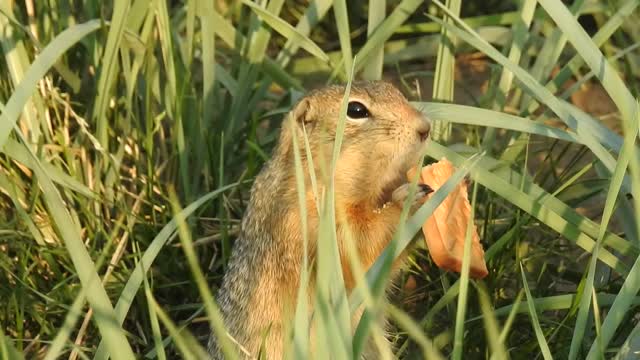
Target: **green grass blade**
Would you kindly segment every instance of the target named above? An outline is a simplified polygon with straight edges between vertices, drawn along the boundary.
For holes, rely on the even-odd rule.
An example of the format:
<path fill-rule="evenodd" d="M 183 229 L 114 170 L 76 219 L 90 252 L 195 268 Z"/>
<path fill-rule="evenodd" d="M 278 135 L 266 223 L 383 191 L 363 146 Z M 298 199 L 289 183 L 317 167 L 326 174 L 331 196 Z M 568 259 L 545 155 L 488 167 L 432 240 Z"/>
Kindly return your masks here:
<path fill-rule="evenodd" d="M 401 222 L 396 234 L 397 240 L 393 246 L 389 245 L 385 249 L 368 271 L 366 276 L 369 287 L 373 287 L 379 277 L 385 278 L 384 273 L 386 267 L 388 272 L 388 266 L 385 266 L 389 259 L 393 260 L 408 246 L 413 237 L 421 228 L 425 221 L 457 185 L 479 161 L 481 157 L 475 156 L 457 164 L 458 169 L 437 191 L 430 195 L 428 200 L 417 210 L 413 216 L 404 223 Z M 350 297 L 350 302 L 351 310 L 354 311 L 363 303 L 362 295 L 359 291 L 355 291 Z M 436 142 L 430 142 L 428 148 L 435 146 Z"/>
<path fill-rule="evenodd" d="M 533 65 L 529 70 L 529 72 L 534 79 L 541 82 L 548 78 L 553 68 L 556 64 L 567 42 L 567 38 L 560 29 L 556 28 L 551 30 L 549 34 L 546 34 L 546 40 L 541 47 Z M 585 0 L 576 0 L 571 5 L 571 15 L 576 18 L 579 13 L 584 4 Z M 520 109 L 522 113 L 526 109 L 531 101 L 530 94 L 526 94 L 520 102 Z"/>
<path fill-rule="evenodd" d="M 199 16 L 201 26 L 202 46 L 202 71 L 203 77 L 202 86 L 203 102 L 202 119 L 201 123 L 206 129 L 216 122 L 217 118 L 216 103 L 216 82 L 219 81 L 223 84 L 227 84 L 227 89 L 231 91 L 231 96 L 235 97 L 237 84 L 231 76 L 225 77 L 228 73 L 218 65 L 215 59 L 216 53 L 216 44 L 215 23 L 212 15 L 215 12 L 213 3 L 206 1 L 200 2 L 196 2 L 203 8 Z"/>
<path fill-rule="evenodd" d="M 631 360 L 638 356 L 640 349 L 640 324 L 637 324 L 626 339 L 613 359 L 614 360 Z"/>
<path fill-rule="evenodd" d="M 512 28 L 513 37 L 511 47 L 508 55 L 508 59 L 515 64 L 519 63 L 526 43 L 529 38 L 529 28 L 533 19 L 534 14 L 537 3 L 537 0 L 526 0 L 521 3 L 518 20 L 513 23 Z M 494 99 L 493 109 L 500 111 L 503 109 L 513 81 L 513 73 L 504 67 L 499 81 L 497 93 Z M 485 131 L 482 145 L 485 150 L 491 150 L 495 139 L 495 129 L 490 128 Z"/>
<path fill-rule="evenodd" d="M 144 280 L 144 286 L 145 296 L 147 300 L 147 304 L 149 315 L 149 321 L 151 325 L 152 336 L 155 347 L 154 348 L 156 352 L 158 360 L 166 360 L 166 354 L 164 346 L 162 340 L 162 336 L 159 323 L 158 316 L 152 303 L 153 294 L 150 286 L 145 275 Z"/>
<path fill-rule="evenodd" d="M 640 255 L 635 260 L 635 261 L 604 321 L 601 328 L 601 333 L 597 336 L 588 353 L 587 359 L 593 359 L 605 350 L 601 347 L 606 347 L 614 336 L 617 329 L 636 296 L 640 290 Z M 639 160 L 640 154 L 634 144 L 638 135 L 638 129 L 637 124 L 633 130 L 625 133 L 624 151 L 628 153 L 629 165 L 633 180 L 633 194 L 634 198 L 636 227 L 640 235 L 640 224 L 637 220 L 640 213 L 640 178 L 640 167 Z M 640 103 L 636 103 L 634 118 L 636 124 L 640 118 Z M 629 120 L 627 125 L 633 121 Z"/>
<path fill-rule="evenodd" d="M 630 16 L 640 3 L 638 0 L 626 0 L 619 8 L 617 12 L 607 19 L 607 22 L 601 26 L 591 40 L 599 47 L 603 45 L 611 36 L 624 22 L 624 20 Z M 558 73 L 553 80 L 549 81 L 546 86 L 550 91 L 554 91 L 560 88 L 563 83 L 575 72 L 577 72 L 580 67 L 584 62 L 579 53 L 571 58 L 562 68 Z M 539 103 L 532 103 L 529 109 L 529 113 L 534 113 L 540 105 Z"/>
<path fill-rule="evenodd" d="M 436 60 L 435 76 L 433 82 L 433 98 L 445 102 L 453 102 L 455 73 L 455 47 L 456 41 L 453 35 L 447 31 L 447 27 L 442 27 L 440 33 L 441 37 Z M 431 135 L 434 140 L 448 142 L 451 136 L 451 126 L 447 120 L 436 120 L 432 122 L 432 128 Z M 446 0 L 446 6 L 452 14 L 459 16 L 461 8 L 461 0 Z M 451 23 L 453 21 L 446 16 L 443 21 Z"/>
<path fill-rule="evenodd" d="M 636 295 L 640 288 L 640 256 L 634 264 L 624 282 L 623 286 L 614 301 L 601 327 L 601 335 L 596 338 L 591 347 L 588 354 L 587 359 L 597 359 L 603 351 L 603 346 L 607 346 L 615 334 L 615 331 L 622 321 L 626 312 L 635 302 Z"/>
<path fill-rule="evenodd" d="M 480 158 L 479 156 L 472 156 L 464 162 L 459 164 L 458 170 L 433 194 L 429 198 L 415 214 L 407 222 L 408 208 L 408 204 L 405 202 L 399 222 L 400 226 L 394 235 L 393 239 L 366 274 L 368 286 L 372 287 L 379 290 L 378 296 L 382 296 L 385 283 L 389 274 L 393 260 L 401 253 L 402 253 L 419 230 L 424 222 L 464 177 L 469 171 L 473 167 L 477 164 Z M 459 291 L 459 280 L 430 311 L 434 314 L 438 312 L 434 308 L 441 308 L 449 302 L 454 300 Z M 360 305 L 364 296 L 359 288 L 350 297 L 352 312 Z M 371 316 L 370 310 L 368 308 L 363 318 L 358 326 L 356 333 L 356 337 L 358 337 L 364 322 Z M 411 192 L 415 191 L 414 187 L 418 180 L 417 176 L 412 182 Z M 427 148 L 435 146 L 435 142 L 431 142 Z M 436 157 L 438 160 L 442 157 Z"/>
<path fill-rule="evenodd" d="M 9 339 L 4 335 L 4 330 L 0 330 L 0 358 L 5 359 L 18 360 L 25 359 L 15 348 Z"/>
<path fill-rule="evenodd" d="M 526 295 L 529 314 L 532 321 L 532 325 L 534 329 L 540 348 L 542 355 L 545 360 L 553 360 L 548 344 L 545 338 L 539 322 L 535 306 L 532 300 L 532 296 L 527 282 L 525 272 L 521 263 L 520 268 L 522 277 L 523 285 Z"/>
<path fill-rule="evenodd" d="M 75 178 L 65 173 L 57 167 L 49 163 L 42 163 L 41 165 L 50 176 L 52 181 L 88 198 L 95 199 L 97 198 L 94 192 Z M 32 169 L 34 168 L 33 160 L 25 149 L 17 142 L 9 137 L 6 142 L 2 152 L 14 160 L 19 162 Z"/>
<path fill-rule="evenodd" d="M 19 33 L 18 29 L 24 29 L 26 33 L 32 36 L 31 33 L 17 22 L 13 15 L 14 11 L 20 11 L 12 2 L 2 2 L 0 5 L 0 27 L 2 30 L 2 37 L 0 37 L 0 42 L 10 79 L 14 86 L 18 86 L 23 80 L 30 63 L 25 43 Z M 37 142 L 41 135 L 41 125 L 38 121 L 43 118 L 44 112 L 42 103 L 42 99 L 39 93 L 34 92 L 24 108 L 23 113 L 23 123 L 25 126 L 25 135 L 33 142 Z"/>
<path fill-rule="evenodd" d="M 503 345 L 507 337 L 516 317 L 518 308 L 521 303 L 524 292 L 520 291 L 513 304 L 512 311 L 509 312 L 507 319 L 504 324 L 503 329 L 499 336 L 499 345 Z M 493 317 L 497 316 L 495 309 L 492 309 L 492 313 L 488 315 Z M 501 357 L 497 357 L 492 356 L 492 360 L 495 359 L 497 360 Z M 487 316 L 487 315 L 483 313 L 483 316 Z"/>
<path fill-rule="evenodd" d="M 521 15 L 522 11 L 510 11 L 493 14 L 476 16 L 469 16 L 462 19 L 473 28 L 477 28 L 485 26 L 506 26 L 515 24 L 518 20 L 522 19 Z M 402 26 L 396 29 L 396 34 L 406 34 L 429 33 L 439 32 L 441 28 L 439 24 L 431 22 L 427 22 L 425 23 L 413 23 Z"/>
<path fill-rule="evenodd" d="M 580 224 L 582 221 L 570 222 L 562 216 L 567 216 L 567 212 L 555 208 L 558 202 L 547 205 L 554 198 L 550 195 L 538 195 L 532 191 L 543 191 L 531 183 L 525 181 L 525 187 L 532 195 L 526 194 L 520 190 L 520 184 L 515 185 L 515 181 L 522 181 L 520 177 L 515 178 L 515 172 L 508 170 L 503 174 L 499 171 L 495 174 L 488 170 L 495 167 L 486 163 L 490 159 L 485 156 L 484 163 L 470 171 L 474 179 L 488 189 L 496 193 L 518 207 L 539 219 L 547 225 L 587 251 L 591 251 L 595 243 L 591 237 L 580 231 L 576 224 Z M 434 158 L 440 158 L 445 157 L 456 166 L 462 163 L 463 158 L 454 152 L 433 142 L 429 149 L 428 155 Z M 609 252 L 603 249 L 599 254 L 599 259 L 622 274 L 628 273 L 628 269 L 619 259 Z M 504 179 L 513 179 L 513 184 Z"/>
<path fill-rule="evenodd" d="M 586 84 L 589 84 L 589 82 L 595 75 L 595 71 L 591 71 L 576 81 L 576 82 L 561 93 L 560 96 L 562 99 L 566 99 L 577 91 Z M 622 59 L 628 56 L 640 47 L 640 43 L 636 43 L 621 50 L 607 60 L 613 63 Z M 612 131 L 603 125 L 603 131 L 611 132 Z M 560 77 L 559 74 L 556 78 Z M 529 111 L 530 114 L 533 111 Z"/>
<path fill-rule="evenodd" d="M 536 298 L 533 299 L 534 306 L 540 311 L 569 310 L 577 300 L 577 294 L 565 294 L 563 295 L 558 295 Z M 512 312 L 515 312 L 519 314 L 528 312 L 528 304 L 521 302 L 514 302 L 514 304 L 508 305 L 495 309 L 494 314 L 496 316 L 503 316 L 508 315 Z M 609 307 L 615 302 L 616 294 L 600 293 L 596 294 L 600 307 Z M 631 304 L 635 306 L 640 305 L 640 296 L 632 298 Z M 467 321 L 475 321 L 480 320 L 483 316 L 478 316 L 470 319 Z"/>
<path fill-rule="evenodd" d="M 631 143 L 624 145 L 619 157 L 606 197 L 603 214 L 597 241 L 592 253 L 592 257 L 589 266 L 587 275 L 582 292 L 583 292 L 578 310 L 578 315 L 574 329 L 569 356 L 569 360 L 577 359 L 579 349 L 582 343 L 587 321 L 590 312 L 592 292 L 594 291 L 594 281 L 597 262 L 597 256 L 608 225 L 613 213 L 616 200 L 620 194 L 620 190 L 622 183 L 629 161 L 631 154 L 627 153 L 629 148 L 633 149 L 637 133 L 633 134 L 627 134 L 624 141 Z"/>
<path fill-rule="evenodd" d="M 355 69 L 355 73 L 359 72 L 368 60 L 371 55 L 375 53 L 376 50 L 384 46 L 384 43 L 394 34 L 395 30 L 407 20 L 411 14 L 415 12 L 418 7 L 424 3 L 422 0 L 402 0 L 394 9 L 391 13 L 374 31 L 360 50 L 356 53 Z"/>
<path fill-rule="evenodd" d="M 29 150 L 34 166 L 33 170 L 39 180 L 46 206 L 49 214 L 52 218 L 60 238 L 64 241 L 65 246 L 73 262 L 74 266 L 82 285 L 86 292 L 86 297 L 94 312 L 95 321 L 105 342 L 105 346 L 112 355 L 124 359 L 134 359 L 134 355 L 122 328 L 115 321 L 116 316 L 112 305 L 96 271 L 95 265 L 85 247 L 78 226 L 72 218 L 59 192 L 33 152 Z M 24 148 L 29 149 L 25 144 Z M 17 133 L 21 139 L 21 134 Z"/>
<path fill-rule="evenodd" d="M 388 305 L 387 310 L 391 318 L 397 322 L 398 326 L 404 329 L 410 337 L 412 337 L 418 344 L 422 351 L 423 359 L 437 360 L 444 359 L 431 340 L 427 338 L 422 329 L 406 314 L 401 310 L 392 305 Z"/>
<path fill-rule="evenodd" d="M 269 27 L 257 25 L 256 33 L 251 36 L 248 52 L 248 60 L 253 63 L 258 63 L 263 60 L 267 50 L 271 36 L 271 32 Z M 257 15 L 266 13 L 271 18 L 273 22 L 278 22 L 280 27 L 286 27 L 290 31 L 294 31 L 296 30 L 283 20 L 278 17 L 284 3 L 284 0 L 273 0 L 268 2 L 268 4 L 266 8 L 261 7 L 249 1 L 250 6 L 255 11 Z M 295 33 L 299 36 L 294 37 L 299 41 L 301 39 L 299 34 Z"/>
<path fill-rule="evenodd" d="M 11 8 L 12 4 L 7 2 L 0 3 L 0 14 L 4 15 L 8 23 L 0 15 L 0 27 L 5 28 L 9 23 L 25 33 L 32 44 L 39 53 L 42 49 L 42 45 L 31 30 L 22 24 L 15 17 Z M 21 79 L 24 74 L 23 72 L 22 65 L 28 65 L 27 55 L 23 43 L 10 44 L 11 38 L 10 33 L 5 33 L 4 41 L 0 41 L 5 48 L 5 52 L 9 53 L 13 51 L 11 48 L 15 48 L 18 52 L 14 58 L 8 61 L 19 67 L 15 69 L 10 69 L 13 73 L 11 74 L 13 79 Z M 60 61 L 53 66 L 62 78 L 72 89 L 73 93 L 78 93 L 81 81 L 79 77 L 69 69 L 67 65 Z M 14 55 L 9 55 L 10 59 Z M 31 114 L 27 114 L 29 117 Z M 42 99 L 37 100 L 41 101 Z"/>
<path fill-rule="evenodd" d="M 45 75 L 56 62 L 61 55 L 85 37 L 99 29 L 101 25 L 100 20 L 91 20 L 91 21 L 71 27 L 63 32 L 47 45 L 25 74 L 23 79 L 20 84 L 16 87 L 0 115 L 0 148 L 3 148 L 26 103 L 34 92 L 40 79 Z"/>
<path fill-rule="evenodd" d="M 320 298 L 324 300 L 326 304 L 319 303 L 320 309 L 324 308 L 323 315 L 329 343 L 333 345 L 338 358 L 346 358 L 352 349 L 351 338 L 351 320 L 340 259 L 341 259 L 338 247 L 337 221 L 335 207 L 335 176 L 338 159 L 343 140 L 346 123 L 347 104 L 349 100 L 353 75 L 353 67 L 347 71 L 348 80 L 342 100 L 339 112 L 339 117 L 336 127 L 331 161 L 329 165 L 329 175 L 325 200 L 321 207 L 321 217 L 318 229 L 318 250 L 317 260 L 318 284 L 317 291 Z"/>
<path fill-rule="evenodd" d="M 186 30 L 186 37 L 183 52 L 183 59 L 186 68 L 190 68 L 193 60 L 194 38 L 196 18 L 196 15 L 200 2 L 196 0 L 187 0 L 186 6 L 187 8 L 186 22 L 185 26 Z M 205 30 L 204 24 L 200 24 L 204 27 L 200 30 L 207 36 L 213 35 L 215 33 L 210 29 Z M 214 39 L 208 39 L 209 42 L 214 42 Z M 207 15 L 203 14 L 203 19 Z M 206 41 L 203 37 L 203 41 Z"/>
<path fill-rule="evenodd" d="M 169 17 L 169 11 L 166 2 L 162 1 L 155 1 L 154 4 L 156 5 L 155 10 L 159 41 L 163 60 L 165 67 L 168 84 L 167 88 L 170 98 L 177 102 L 178 87 L 176 75 L 175 62 L 173 55 L 173 44 L 171 32 L 171 25 Z M 170 112 L 174 112 L 173 105 L 174 104 L 168 103 L 167 106 Z"/>
<path fill-rule="evenodd" d="M 120 44 L 125 28 L 127 16 L 131 3 L 127 0 L 116 0 L 114 4 L 113 12 L 108 35 L 101 63 L 97 92 L 92 118 L 96 126 L 96 137 L 105 150 L 109 151 L 108 122 L 106 117 L 111 91 L 111 87 L 118 71 L 117 55 L 118 55 Z"/>
<path fill-rule="evenodd" d="M 638 103 L 613 67 L 607 60 L 577 21 L 569 16 L 566 8 L 560 1 L 542 0 L 540 3 L 563 31 L 584 60 L 595 73 L 621 113 L 624 132 L 626 134 L 634 134 L 634 140 L 628 144 L 631 159 L 631 178 L 636 181 L 633 189 L 636 206 L 640 205 L 640 200 L 636 198 L 640 193 L 639 186 L 637 180 L 640 175 L 640 165 L 637 154 L 638 152 L 634 145 L 639 125 Z M 630 192 L 626 186 L 625 191 Z"/>
<path fill-rule="evenodd" d="M 231 340 L 227 335 L 220 310 L 214 300 L 204 275 L 198 263 L 197 255 L 195 252 L 192 239 L 186 223 L 186 215 L 183 210 L 179 207 L 176 194 L 170 194 L 170 196 L 175 220 L 177 225 L 179 237 L 181 241 L 183 250 L 193 276 L 201 296 L 202 296 L 205 308 L 210 324 L 211 329 L 215 332 L 217 341 L 220 345 L 224 357 L 231 360 L 239 358 L 233 347 Z"/>
<path fill-rule="evenodd" d="M 336 25 L 338 33 L 340 48 L 342 56 L 341 60 L 344 65 L 344 71 L 347 79 L 354 74 L 349 73 L 353 68 L 353 57 L 351 41 L 351 34 L 349 24 L 347 5 L 346 0 L 333 0 L 333 7 Z M 337 71 L 341 71 L 343 69 L 337 69 Z"/>
<path fill-rule="evenodd" d="M 508 359 L 508 353 L 504 345 L 504 338 L 500 331 L 498 322 L 493 313 L 494 310 L 491 305 L 491 300 L 485 286 L 481 283 L 476 286 L 478 291 L 480 306 L 483 317 L 486 336 L 488 340 L 492 355 L 491 359 Z M 503 332 L 506 335 L 508 323 Z"/>
<path fill-rule="evenodd" d="M 66 315 L 62 326 L 57 331 L 56 335 L 50 344 L 47 352 L 43 360 L 54 360 L 59 358 L 64 347 L 72 333 L 74 332 L 77 321 L 82 314 L 82 308 L 84 307 L 86 299 L 84 294 L 84 290 L 81 290 L 74 301 Z"/>
<path fill-rule="evenodd" d="M 158 254 L 170 239 L 172 239 L 177 228 L 177 220 L 174 218 L 160 230 L 149 246 L 145 251 L 140 261 L 132 272 L 120 295 L 115 307 L 116 320 L 118 324 L 122 324 L 144 279 L 146 273 L 153 263 Z M 233 188 L 239 185 L 238 183 L 232 183 L 209 193 L 199 198 L 181 211 L 181 216 L 186 218 L 207 202 L 215 198 L 224 192 Z M 105 342 L 101 342 L 98 347 L 95 354 L 94 359 L 106 359 L 108 355 Z"/>
<path fill-rule="evenodd" d="M 472 238 L 472 234 L 475 230 L 474 220 L 470 220 L 467 224 L 465 232 L 464 246 L 460 282 L 460 287 L 456 312 L 453 351 L 452 358 L 458 360 L 462 359 L 464 340 L 464 326 L 467 307 L 469 285 L 470 277 L 469 273 L 470 267 L 470 262 Z M 473 192 L 469 219 L 475 219 L 475 210 L 477 195 L 477 184 L 475 182 Z"/>
<path fill-rule="evenodd" d="M 564 33 L 580 55 L 593 71 L 594 71 L 622 114 L 623 123 L 629 123 L 629 128 L 634 120 L 633 115 L 635 111 L 636 101 L 618 74 L 585 31 L 578 23 L 563 3 L 558 0 L 539 0 L 539 2 L 556 24 Z"/>
<path fill-rule="evenodd" d="M 445 119 L 453 123 L 505 129 L 517 131 L 531 134 L 535 134 L 571 142 L 582 143 L 581 139 L 572 132 L 563 130 L 537 122 L 530 121 L 529 119 L 496 111 L 463 105 L 451 104 L 445 104 L 430 102 L 413 102 L 412 104 L 426 115 L 430 119 Z"/>
<path fill-rule="evenodd" d="M 208 16 L 215 26 L 214 27 L 215 32 L 226 45 L 232 49 L 235 49 L 239 51 L 244 47 L 247 41 L 244 35 L 237 31 L 230 22 L 225 19 L 212 8 L 213 11 Z M 262 66 L 265 72 L 266 72 L 277 82 L 281 85 L 287 88 L 292 87 L 298 90 L 302 90 L 303 88 L 299 80 L 291 76 L 275 61 L 269 57 L 265 57 Z"/>
<path fill-rule="evenodd" d="M 306 193 L 304 175 L 304 170 L 301 159 L 300 146 L 297 136 L 297 132 L 295 128 L 295 124 L 290 124 L 293 143 L 295 170 L 296 182 L 298 198 L 298 205 L 300 212 L 301 229 L 303 240 L 303 256 L 300 274 L 300 286 L 298 290 L 294 324 L 293 342 L 295 358 L 301 359 L 309 356 L 310 351 L 309 342 L 310 329 L 308 295 L 309 269 L 308 259 L 309 255 L 308 243 L 309 245 L 307 218 L 308 220 Z M 305 133 L 305 144 L 309 141 Z M 307 157 L 308 161 L 312 162 L 311 158 Z"/>
<path fill-rule="evenodd" d="M 323 61 L 328 61 L 329 59 L 323 50 L 316 44 L 306 36 L 302 34 L 292 26 L 280 18 L 252 2 L 247 0 L 242 0 L 243 4 L 251 8 L 260 18 L 277 32 L 288 39 L 293 39 L 300 44 L 300 46 L 312 55 Z"/>
<path fill-rule="evenodd" d="M 589 116 L 557 98 L 539 83 L 529 74 L 517 65 L 513 63 L 483 39 L 474 31 L 466 26 L 458 17 L 454 17 L 439 1 L 434 0 L 433 4 L 436 4 L 459 24 L 464 28 L 464 32 L 458 28 L 431 16 L 431 18 L 435 21 L 446 27 L 452 32 L 467 42 L 485 53 L 503 66 L 507 67 L 521 82 L 524 88 L 543 102 L 557 114 L 563 122 L 573 130 L 606 167 L 609 171 L 613 172 L 616 161 L 595 137 L 597 133 L 592 125 L 593 121 Z M 628 183 L 624 183 L 625 190 L 629 189 Z M 579 127 L 577 120 L 581 120 Z"/>
<path fill-rule="evenodd" d="M 537 0 L 526 0 L 522 2 L 519 13 L 519 18 L 512 27 L 513 35 L 512 45 L 509 51 L 508 58 L 512 63 L 519 64 L 525 44 L 529 37 L 529 28 L 533 19 L 537 2 Z M 513 73 L 504 68 L 499 81 L 499 89 L 500 93 L 497 99 L 497 108 L 502 109 L 507 94 L 513 82 Z"/>
<path fill-rule="evenodd" d="M 379 80 L 382 76 L 384 60 L 384 49 L 381 45 L 378 49 L 374 50 L 362 71 L 362 78 L 368 80 Z M 370 37 L 378 25 L 385 19 L 386 13 L 386 7 L 387 3 L 386 0 L 370 0 L 368 8 L 367 29 L 367 36 Z"/>
<path fill-rule="evenodd" d="M 14 206 L 18 216 L 24 223 L 26 225 L 34 240 L 39 246 L 47 246 L 42 233 L 34 220 L 23 207 L 26 196 L 25 192 L 18 188 L 18 185 L 10 179 L 10 177 L 3 175 L 5 174 L 0 173 L 0 190 L 5 193 L 8 194 Z"/>
<path fill-rule="evenodd" d="M 309 6 L 306 9 L 304 14 L 295 27 L 297 32 L 305 36 L 309 36 L 311 29 L 315 27 L 324 17 L 332 5 L 333 1 L 331 0 L 315 0 L 310 2 Z M 282 66 L 286 66 L 294 55 L 295 55 L 300 47 L 300 41 L 295 38 L 289 38 L 276 58 L 276 62 Z"/>
<path fill-rule="evenodd" d="M 206 352 L 195 338 L 184 328 L 181 329 L 177 327 L 166 313 L 152 296 L 147 298 L 158 317 L 167 329 L 173 341 L 181 352 L 183 359 L 190 360 L 207 359 L 208 357 Z"/>

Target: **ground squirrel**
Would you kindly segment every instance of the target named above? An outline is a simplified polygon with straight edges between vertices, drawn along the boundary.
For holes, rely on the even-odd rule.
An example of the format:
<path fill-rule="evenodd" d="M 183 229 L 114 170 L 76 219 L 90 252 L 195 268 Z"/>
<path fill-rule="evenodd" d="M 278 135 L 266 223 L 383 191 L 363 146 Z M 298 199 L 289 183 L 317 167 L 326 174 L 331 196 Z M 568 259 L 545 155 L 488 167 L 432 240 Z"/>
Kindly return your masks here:
<path fill-rule="evenodd" d="M 295 306 L 302 260 L 303 247 L 295 173 L 292 131 L 296 131 L 304 168 L 308 170 L 303 140 L 303 127 L 307 134 L 314 163 L 331 157 L 339 111 L 345 90 L 345 86 L 329 86 L 309 93 L 297 103 L 285 118 L 278 143 L 273 152 L 272 157 L 257 177 L 252 188 L 250 201 L 241 225 L 241 233 L 235 242 L 229 264 L 217 299 L 228 331 L 235 341 L 253 356 L 257 357 L 265 330 L 269 328 L 268 337 L 265 342 L 267 359 L 281 359 L 283 355 L 283 320 L 290 317 Z M 335 172 L 335 198 L 339 248 L 346 288 L 351 291 L 355 284 L 351 274 L 340 234 L 340 228 L 349 226 L 365 270 L 370 267 L 391 239 L 399 220 L 403 203 L 409 193 L 405 172 L 419 162 L 419 147 L 427 140 L 430 128 L 428 120 L 411 106 L 403 95 L 392 85 L 386 82 L 355 82 L 351 88 L 343 141 Z M 311 257 L 315 248 L 314 238 L 317 233 L 318 217 L 308 173 L 306 170 L 307 208 Z M 212 358 L 222 358 L 213 335 L 208 343 Z M 425 197 L 430 190 L 426 185 L 417 189 L 416 202 Z"/>

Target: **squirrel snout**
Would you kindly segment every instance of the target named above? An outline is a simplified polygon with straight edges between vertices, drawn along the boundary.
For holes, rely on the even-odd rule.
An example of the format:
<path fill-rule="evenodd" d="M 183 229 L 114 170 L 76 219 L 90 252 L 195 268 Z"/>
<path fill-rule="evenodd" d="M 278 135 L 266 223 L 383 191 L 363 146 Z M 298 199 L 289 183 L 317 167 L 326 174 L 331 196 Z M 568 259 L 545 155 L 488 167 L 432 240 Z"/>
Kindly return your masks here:
<path fill-rule="evenodd" d="M 420 140 L 422 142 L 426 141 L 430 133 L 430 124 L 426 120 L 422 120 L 420 124 L 417 128 L 417 133 Z"/>

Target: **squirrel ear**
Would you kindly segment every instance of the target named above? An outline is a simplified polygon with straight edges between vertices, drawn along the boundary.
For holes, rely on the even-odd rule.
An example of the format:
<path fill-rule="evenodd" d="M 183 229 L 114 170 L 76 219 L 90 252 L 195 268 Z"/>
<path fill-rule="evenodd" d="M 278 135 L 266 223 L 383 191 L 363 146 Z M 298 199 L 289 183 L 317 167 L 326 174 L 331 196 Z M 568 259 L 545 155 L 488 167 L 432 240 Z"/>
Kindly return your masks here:
<path fill-rule="evenodd" d="M 297 102 L 285 117 L 280 137 L 279 144 L 276 151 L 280 152 L 282 154 L 287 154 L 289 150 L 288 146 L 292 145 L 291 137 L 292 137 L 294 133 L 299 137 L 303 134 L 303 129 L 309 131 L 311 127 L 312 123 L 311 103 L 308 98 L 303 98 Z"/>
<path fill-rule="evenodd" d="M 298 102 L 290 112 L 290 117 L 295 123 L 299 125 L 303 125 L 307 126 L 313 121 L 311 109 L 311 104 L 308 98 L 303 98 Z"/>

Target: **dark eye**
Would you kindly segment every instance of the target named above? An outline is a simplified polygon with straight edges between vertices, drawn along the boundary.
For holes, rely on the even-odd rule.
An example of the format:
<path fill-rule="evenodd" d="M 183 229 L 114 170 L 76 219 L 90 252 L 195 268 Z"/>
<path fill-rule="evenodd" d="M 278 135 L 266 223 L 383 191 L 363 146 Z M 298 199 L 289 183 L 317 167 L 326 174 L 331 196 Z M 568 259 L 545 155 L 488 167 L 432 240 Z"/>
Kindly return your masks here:
<path fill-rule="evenodd" d="M 347 113 L 348 117 L 349 117 L 353 119 L 359 119 L 366 118 L 370 116 L 370 114 L 366 106 L 361 103 L 357 101 L 352 101 L 348 103 Z"/>

